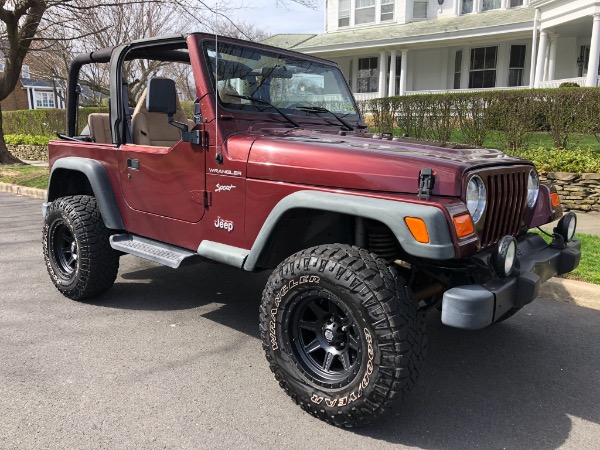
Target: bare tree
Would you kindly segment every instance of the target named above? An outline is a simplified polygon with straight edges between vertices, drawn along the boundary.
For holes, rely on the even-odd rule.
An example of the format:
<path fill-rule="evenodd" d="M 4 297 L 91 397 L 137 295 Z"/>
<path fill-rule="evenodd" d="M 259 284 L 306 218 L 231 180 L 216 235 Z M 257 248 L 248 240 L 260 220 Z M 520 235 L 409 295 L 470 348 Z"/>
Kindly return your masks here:
<path fill-rule="evenodd" d="M 209 19 L 216 14 L 240 30 L 228 17 L 227 12 L 233 8 L 232 4 L 221 0 L 217 4 L 210 1 L 198 0 L 6 0 L 0 0 L 0 49 L 5 55 L 5 70 L 0 76 L 0 101 L 5 99 L 16 87 L 25 57 L 34 46 L 38 50 L 49 49 L 51 42 L 63 42 L 62 46 L 65 51 L 55 63 L 56 76 L 64 76 L 68 62 L 67 58 L 76 52 L 85 51 L 82 44 L 86 38 L 94 36 L 96 48 L 114 45 L 132 39 L 126 37 L 132 28 L 138 28 L 140 16 L 130 15 L 119 23 L 113 25 L 107 13 L 107 8 L 124 8 L 136 5 L 146 5 L 145 13 L 153 14 L 149 4 L 165 5 L 161 15 L 145 22 L 141 29 L 143 37 L 153 36 L 158 30 L 157 19 L 174 20 L 175 12 L 180 12 L 179 18 L 188 17 L 198 23 L 216 23 Z M 0 164 L 21 162 L 8 152 L 2 129 L 2 114 L 0 106 Z M 316 7 L 316 0 L 275 0 L 280 4 L 293 2 L 310 7 Z M 91 80 L 96 80 L 99 85 L 105 75 L 100 68 L 95 68 L 99 72 L 87 74 Z M 140 68 L 150 75 L 155 68 L 147 66 Z M 82 24 L 86 22 L 93 28 L 86 32 Z M 170 7 L 174 16 L 166 13 Z M 117 42 L 112 39 L 122 39 Z"/>
<path fill-rule="evenodd" d="M 227 20 L 220 19 L 211 27 L 213 32 L 220 35 L 242 39 L 246 39 L 254 42 L 258 42 L 268 37 L 269 34 L 255 25 L 245 22 L 234 22 Z"/>

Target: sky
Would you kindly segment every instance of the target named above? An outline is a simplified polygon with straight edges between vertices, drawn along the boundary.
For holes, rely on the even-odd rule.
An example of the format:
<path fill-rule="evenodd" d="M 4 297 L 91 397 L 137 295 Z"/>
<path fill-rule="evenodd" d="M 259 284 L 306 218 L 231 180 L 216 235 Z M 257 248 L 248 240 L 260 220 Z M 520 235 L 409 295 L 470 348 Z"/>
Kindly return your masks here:
<path fill-rule="evenodd" d="M 235 12 L 233 16 L 263 29 L 270 34 L 305 33 L 322 33 L 324 30 L 324 2 L 319 1 L 319 6 L 317 10 L 312 10 L 308 8 L 300 6 L 290 1 L 287 6 L 274 6 L 275 0 L 248 0 L 244 3 L 251 6 Z"/>

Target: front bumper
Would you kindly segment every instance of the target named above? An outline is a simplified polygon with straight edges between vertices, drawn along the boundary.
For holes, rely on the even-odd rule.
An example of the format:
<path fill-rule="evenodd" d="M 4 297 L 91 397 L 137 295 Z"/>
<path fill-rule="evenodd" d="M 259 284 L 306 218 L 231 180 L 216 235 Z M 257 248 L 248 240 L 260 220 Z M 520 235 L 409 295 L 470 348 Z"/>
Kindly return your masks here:
<path fill-rule="evenodd" d="M 442 304 L 442 322 L 447 325 L 458 328 L 473 330 L 481 329 L 498 320 L 512 309 L 521 307 L 531 302 L 538 296 L 540 285 L 551 277 L 570 272 L 579 265 L 581 254 L 581 242 L 575 239 L 568 243 L 564 249 L 554 248 L 549 245 L 538 234 L 527 234 L 519 239 L 517 248 L 518 262 L 518 274 L 507 278 L 503 280 L 495 279 L 480 285 L 469 285 L 454 287 L 444 293 Z"/>

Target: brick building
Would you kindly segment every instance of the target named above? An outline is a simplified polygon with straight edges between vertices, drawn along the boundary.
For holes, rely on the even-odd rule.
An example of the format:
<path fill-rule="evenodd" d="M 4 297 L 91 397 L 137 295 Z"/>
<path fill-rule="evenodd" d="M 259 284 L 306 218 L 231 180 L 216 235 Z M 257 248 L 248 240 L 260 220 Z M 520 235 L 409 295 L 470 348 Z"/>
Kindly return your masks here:
<path fill-rule="evenodd" d="M 1 103 L 2 110 L 5 111 L 30 109 L 65 108 L 65 95 L 64 90 L 60 83 L 53 83 L 49 81 L 30 78 L 30 65 L 23 65 L 20 78 L 13 92 L 5 99 Z M 4 63 L 0 61 L 0 72 L 4 71 Z"/>

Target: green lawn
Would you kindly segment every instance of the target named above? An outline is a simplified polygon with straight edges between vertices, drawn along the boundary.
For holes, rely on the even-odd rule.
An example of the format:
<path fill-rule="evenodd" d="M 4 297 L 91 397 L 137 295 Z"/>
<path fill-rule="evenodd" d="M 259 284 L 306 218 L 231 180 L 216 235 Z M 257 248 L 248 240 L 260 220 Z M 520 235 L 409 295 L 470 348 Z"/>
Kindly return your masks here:
<path fill-rule="evenodd" d="M 48 168 L 23 165 L 0 165 L 0 182 L 10 183 L 35 188 L 46 189 L 48 184 Z"/>
<path fill-rule="evenodd" d="M 564 277 L 568 278 L 580 280 L 596 284 L 600 284 L 600 266 L 598 262 L 600 259 L 600 237 L 592 235 L 577 234 L 576 237 L 581 240 L 582 248 L 582 256 L 579 268 Z"/>
<path fill-rule="evenodd" d="M 598 263 L 600 259 L 600 236 L 584 234 L 576 234 L 576 238 L 581 241 L 582 253 L 580 264 L 577 269 L 570 273 L 561 276 L 565 278 L 574 279 L 596 284 L 600 284 L 600 267 Z M 547 235 L 540 233 L 536 230 L 529 230 L 541 235 L 547 243 L 550 243 L 552 239 Z"/>

